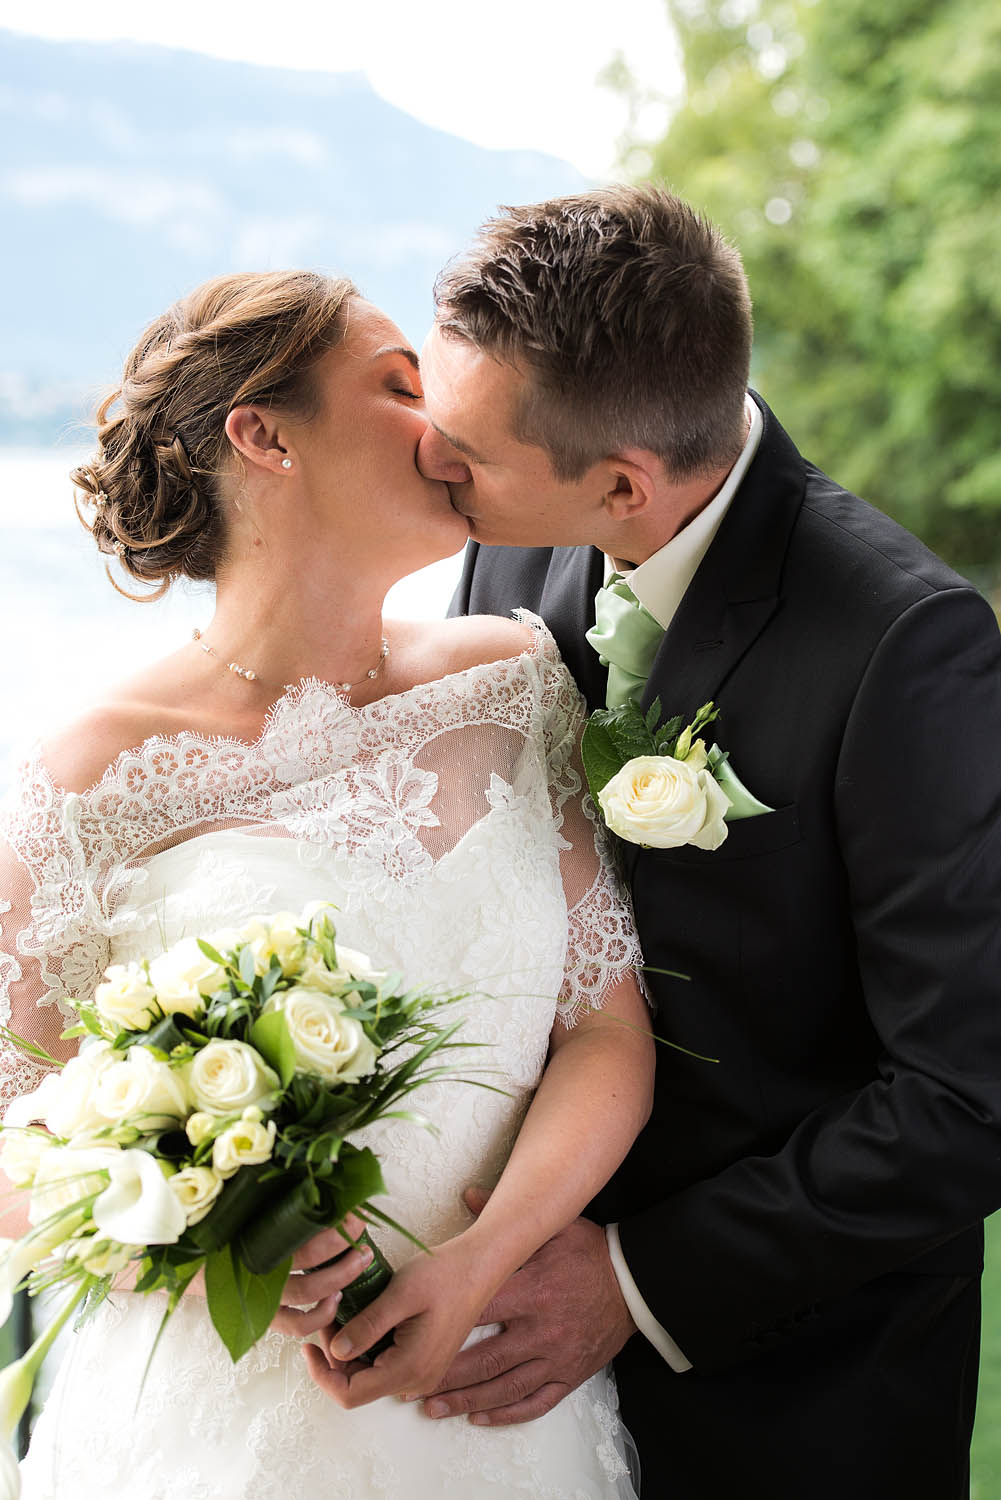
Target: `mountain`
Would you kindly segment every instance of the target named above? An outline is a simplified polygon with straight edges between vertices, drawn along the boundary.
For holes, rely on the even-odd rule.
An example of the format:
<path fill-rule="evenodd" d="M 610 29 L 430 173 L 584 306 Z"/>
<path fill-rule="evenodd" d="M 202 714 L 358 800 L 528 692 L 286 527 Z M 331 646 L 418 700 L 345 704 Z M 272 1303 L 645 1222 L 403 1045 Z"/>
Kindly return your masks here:
<path fill-rule="evenodd" d="M 0 30 L 0 442 L 48 442 L 72 420 L 86 417 L 95 391 L 115 378 L 124 356 L 145 324 L 185 291 L 216 273 L 300 265 L 346 273 L 417 342 L 429 326 L 433 275 L 498 204 L 526 202 L 577 190 L 586 184 L 573 166 L 539 153 L 488 150 L 425 125 L 377 97 L 361 73 L 328 74 L 272 69 L 145 45 L 52 42 Z"/>

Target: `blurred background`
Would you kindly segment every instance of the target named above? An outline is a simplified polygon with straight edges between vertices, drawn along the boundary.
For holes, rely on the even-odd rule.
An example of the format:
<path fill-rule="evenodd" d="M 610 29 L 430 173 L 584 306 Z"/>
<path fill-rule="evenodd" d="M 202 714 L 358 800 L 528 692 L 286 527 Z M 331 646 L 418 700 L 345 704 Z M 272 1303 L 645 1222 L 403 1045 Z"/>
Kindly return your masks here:
<path fill-rule="evenodd" d="M 154 605 L 137 606 L 116 596 L 73 510 L 66 472 L 88 449 L 87 417 L 144 324 L 197 282 L 220 272 L 297 265 L 347 272 L 418 347 L 430 322 L 433 275 L 499 203 L 529 201 L 611 179 L 661 179 L 716 220 L 742 249 L 757 310 L 753 381 L 808 457 L 917 533 L 997 603 L 1001 602 L 1001 155 L 1001 9 L 970 0 L 628 0 L 507 0 L 502 9 L 441 0 L 414 5 L 244 1 L 237 12 L 207 0 L 175 0 L 169 9 L 105 0 L 98 11 L 40 0 L 29 11 L 0 0 L 0 621 L 5 643 L 0 757 L 148 658 L 172 649 L 211 614 L 211 592 L 191 586 Z M 1001 1268 L 989 1249 L 981 1396 L 974 1456 L 973 1500 L 1001 1500 Z M 455 559 L 398 586 L 396 613 L 442 614 L 458 569 Z"/>

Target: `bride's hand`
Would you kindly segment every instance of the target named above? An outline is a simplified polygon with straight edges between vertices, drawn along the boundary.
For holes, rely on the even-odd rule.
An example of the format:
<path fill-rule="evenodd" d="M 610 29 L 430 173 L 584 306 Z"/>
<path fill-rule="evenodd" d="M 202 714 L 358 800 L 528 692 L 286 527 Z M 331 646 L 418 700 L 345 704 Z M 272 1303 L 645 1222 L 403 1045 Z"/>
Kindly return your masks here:
<path fill-rule="evenodd" d="M 422 1254 L 396 1272 L 388 1288 L 342 1329 L 333 1330 L 328 1350 L 308 1343 L 303 1350 L 313 1381 L 343 1407 L 353 1408 L 390 1395 L 400 1395 L 430 1390 L 449 1365 L 474 1326 L 492 1288 L 483 1281 L 482 1259 L 463 1234 L 426 1254 Z M 388 1331 L 394 1330 L 394 1345 L 378 1356 L 373 1366 L 356 1359 Z"/>
<path fill-rule="evenodd" d="M 293 1266 L 282 1295 L 282 1304 L 271 1325 L 275 1330 L 298 1337 L 304 1338 L 332 1324 L 343 1288 L 350 1284 L 371 1261 L 372 1253 L 366 1248 L 352 1249 L 349 1240 L 335 1229 L 322 1231 L 301 1246 L 293 1258 Z M 359 1239 L 366 1226 L 354 1215 L 348 1215 L 344 1227 L 354 1239 Z M 333 1264 L 324 1266 L 329 1259 Z"/>

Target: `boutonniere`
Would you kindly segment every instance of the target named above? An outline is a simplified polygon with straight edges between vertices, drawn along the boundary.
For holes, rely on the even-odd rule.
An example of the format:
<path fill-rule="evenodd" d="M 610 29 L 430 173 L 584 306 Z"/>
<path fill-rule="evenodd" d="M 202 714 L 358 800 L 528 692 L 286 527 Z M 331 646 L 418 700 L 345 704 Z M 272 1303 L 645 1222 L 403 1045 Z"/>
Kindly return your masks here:
<path fill-rule="evenodd" d="M 747 802 L 737 816 L 772 810 L 749 795 L 727 764 L 728 755 L 715 744 L 708 750 L 699 733 L 718 718 L 718 710 L 709 701 L 684 728 L 680 714 L 657 727 L 662 708 L 658 697 L 645 715 L 634 702 L 591 714 L 582 738 L 582 759 L 592 795 L 608 827 L 622 839 L 645 847 L 674 848 L 689 844 L 708 851 L 717 849 L 727 837 L 726 817 L 733 812 L 738 791 Z"/>

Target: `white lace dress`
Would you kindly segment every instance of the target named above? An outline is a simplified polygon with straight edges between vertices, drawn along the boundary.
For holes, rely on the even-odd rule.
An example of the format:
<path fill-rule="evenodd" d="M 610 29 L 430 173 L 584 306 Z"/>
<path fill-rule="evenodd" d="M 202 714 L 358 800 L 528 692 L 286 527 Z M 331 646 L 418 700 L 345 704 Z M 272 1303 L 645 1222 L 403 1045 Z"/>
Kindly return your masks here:
<path fill-rule="evenodd" d="M 426 1087 L 419 1100 L 440 1136 L 397 1122 L 372 1141 L 384 1162 L 388 1211 L 430 1244 L 455 1234 L 469 1222 L 460 1194 L 464 1185 L 496 1180 L 543 1067 L 552 1020 L 599 1004 L 608 985 L 640 960 L 633 928 L 581 790 L 577 745 L 584 710 L 546 629 L 532 619 L 535 644 L 518 658 L 471 669 L 355 710 L 330 685 L 309 681 L 280 698 L 255 744 L 187 735 L 155 739 L 122 754 L 96 787 L 80 795 L 60 792 L 37 757 L 27 763 L 4 821 L 6 886 L 0 943 L 0 1020 L 51 1045 L 61 1028 L 60 996 L 90 993 L 107 963 L 153 954 L 164 944 L 250 916 L 323 898 L 336 902 L 338 936 L 413 982 L 481 991 L 467 1006 L 466 1038 L 489 1043 L 488 1061 L 506 1095 L 447 1082 Z M 220 1345 L 199 1298 L 188 1298 L 168 1326 L 137 1408 L 139 1382 L 163 1309 L 159 1299 L 118 1293 L 71 1341 L 22 1470 L 25 1500 L 396 1500 L 528 1496 L 536 1500 L 627 1500 L 631 1495 L 611 1380 L 601 1373 L 542 1419 L 523 1426 L 483 1430 L 462 1419 L 433 1422 L 415 1405 L 389 1399 L 345 1413 L 311 1383 L 296 1339 L 271 1332 L 235 1367 Z M 38 1084 L 36 1065 L 5 1050 L 2 1081 L 8 1098 Z M 397 1265 L 414 1252 L 404 1239 L 381 1233 L 382 1246 Z"/>

